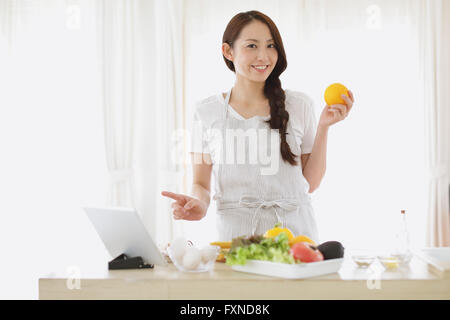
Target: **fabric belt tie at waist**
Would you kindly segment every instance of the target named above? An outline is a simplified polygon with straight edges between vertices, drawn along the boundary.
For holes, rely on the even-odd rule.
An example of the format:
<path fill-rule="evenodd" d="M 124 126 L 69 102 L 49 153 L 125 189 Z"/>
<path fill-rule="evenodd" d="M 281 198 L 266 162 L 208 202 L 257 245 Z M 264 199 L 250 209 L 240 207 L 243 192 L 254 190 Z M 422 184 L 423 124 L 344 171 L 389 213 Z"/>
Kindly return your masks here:
<path fill-rule="evenodd" d="M 257 226 L 257 221 L 256 219 L 258 211 L 262 208 L 269 208 L 273 207 L 275 211 L 277 218 L 277 222 L 281 222 L 284 227 L 285 224 L 281 217 L 276 209 L 278 207 L 290 211 L 295 210 L 299 205 L 299 201 L 295 199 L 289 199 L 265 200 L 253 197 L 245 196 L 241 196 L 239 201 L 239 205 L 243 207 L 256 208 L 255 212 L 253 213 L 252 220 L 252 233 L 254 236 Z"/>

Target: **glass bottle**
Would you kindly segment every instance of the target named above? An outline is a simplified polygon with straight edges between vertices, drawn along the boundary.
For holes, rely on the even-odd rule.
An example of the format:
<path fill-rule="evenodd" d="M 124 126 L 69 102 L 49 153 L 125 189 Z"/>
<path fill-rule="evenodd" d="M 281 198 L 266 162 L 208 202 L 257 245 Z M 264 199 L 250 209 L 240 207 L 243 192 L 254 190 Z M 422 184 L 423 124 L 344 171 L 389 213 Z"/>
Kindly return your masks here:
<path fill-rule="evenodd" d="M 410 245 L 410 238 L 406 218 L 406 210 L 401 210 L 400 223 L 396 235 L 396 247 L 394 252 L 394 256 L 396 256 L 399 260 L 400 264 L 405 266 L 408 265 L 412 257 L 412 253 Z"/>

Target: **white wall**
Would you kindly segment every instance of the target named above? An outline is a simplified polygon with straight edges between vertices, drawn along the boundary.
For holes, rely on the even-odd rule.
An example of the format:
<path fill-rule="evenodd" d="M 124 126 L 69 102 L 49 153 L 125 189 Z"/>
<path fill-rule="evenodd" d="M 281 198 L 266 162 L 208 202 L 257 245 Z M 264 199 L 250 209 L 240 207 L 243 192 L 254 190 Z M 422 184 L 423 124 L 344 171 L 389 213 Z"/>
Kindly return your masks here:
<path fill-rule="evenodd" d="M 1 196 L 0 207 L 0 265 L 0 299 L 34 299 L 38 297 L 38 277 L 61 269 L 64 273 L 68 266 L 85 261 L 104 261 L 105 251 L 81 208 L 83 204 L 104 204 L 106 193 L 106 174 L 104 150 L 102 109 L 99 98 L 100 90 L 96 63 L 95 38 L 89 20 L 81 21 L 79 25 L 66 25 L 70 17 L 63 6 L 30 12 L 29 29 L 19 26 L 9 53 L 4 38 L 0 38 L 0 104 L 1 108 L 0 125 L 1 152 L 0 181 Z"/>

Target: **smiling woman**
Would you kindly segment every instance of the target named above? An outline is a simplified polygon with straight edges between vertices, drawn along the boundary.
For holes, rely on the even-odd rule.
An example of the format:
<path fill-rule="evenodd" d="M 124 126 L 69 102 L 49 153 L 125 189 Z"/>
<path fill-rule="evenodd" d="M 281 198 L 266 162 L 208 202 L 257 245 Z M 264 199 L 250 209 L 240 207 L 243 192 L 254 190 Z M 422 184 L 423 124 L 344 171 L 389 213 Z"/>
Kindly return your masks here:
<path fill-rule="evenodd" d="M 273 21 L 265 15 L 256 11 L 251 11 L 246 13 L 238 14 L 229 22 L 222 39 L 222 49 L 224 61 L 230 70 L 236 73 L 238 83 L 241 77 L 247 77 L 250 81 L 258 83 L 260 88 L 254 91 L 259 94 L 253 100 L 267 100 L 270 107 L 271 118 L 268 122 L 271 129 L 280 129 L 280 149 L 283 159 L 296 166 L 297 162 L 286 140 L 287 123 L 289 119 L 289 114 L 285 109 L 285 94 L 281 87 L 279 76 L 287 68 L 287 61 L 281 36 Z M 251 100 L 250 96 L 251 90 L 243 90 L 240 85 L 236 85 L 234 95 L 230 100 L 230 104 Z M 260 90 L 263 84 L 264 89 Z M 255 71 L 259 75 L 254 75 Z"/>
<path fill-rule="evenodd" d="M 193 161 L 193 179 L 192 196 L 167 192 L 161 194 L 176 200 L 172 203 L 174 219 L 199 220 L 205 217 L 210 201 L 210 180 L 213 172 L 217 219 L 217 241 L 230 241 L 236 237 L 263 234 L 277 223 L 290 230 L 295 236 L 303 235 L 320 244 L 314 214 L 308 194 L 317 188 L 323 176 L 325 165 L 326 140 L 329 126 L 343 119 L 343 115 L 349 111 L 353 102 L 353 96 L 346 101 L 347 105 L 332 106 L 341 111 L 333 111 L 326 107 L 321 116 L 316 135 L 316 121 L 312 99 L 303 93 L 282 89 L 279 77 L 287 67 L 286 55 L 280 34 L 272 19 L 258 11 L 249 11 L 236 14 L 228 24 L 222 38 L 222 54 L 226 65 L 236 76 L 234 87 L 225 94 L 214 95 L 199 102 L 194 113 L 195 124 L 201 134 L 193 136 L 191 150 Z M 244 162 L 261 154 L 261 140 L 254 144 L 252 138 L 262 131 L 271 133 L 271 145 L 262 139 L 262 153 L 270 155 L 270 172 L 265 171 L 267 164 Z M 234 137 L 238 137 L 238 153 L 235 160 Z M 239 142 L 239 136 L 250 139 L 249 144 Z M 203 140 L 202 133 L 209 138 Z M 276 131 L 275 142 L 272 138 Z"/>

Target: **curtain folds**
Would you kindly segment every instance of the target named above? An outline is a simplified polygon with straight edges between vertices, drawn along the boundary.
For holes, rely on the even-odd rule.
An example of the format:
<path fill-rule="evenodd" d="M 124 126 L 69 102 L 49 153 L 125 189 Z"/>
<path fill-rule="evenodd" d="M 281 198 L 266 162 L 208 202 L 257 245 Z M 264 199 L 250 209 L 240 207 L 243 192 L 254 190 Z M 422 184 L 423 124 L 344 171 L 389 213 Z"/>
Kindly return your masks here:
<path fill-rule="evenodd" d="M 110 177 L 110 181 L 107 200 L 107 206 L 135 207 L 136 203 L 135 196 L 135 184 L 134 177 L 136 126 L 137 109 L 136 100 L 139 93 L 137 89 L 137 78 L 138 58 L 136 42 L 136 31 L 137 1 L 116 0 L 114 1 L 101 0 L 97 1 L 98 23 L 99 54 L 102 78 L 102 96 L 104 119 L 104 127 L 106 162 Z"/>
<path fill-rule="evenodd" d="M 450 83 L 449 79 L 450 73 L 450 6 L 449 1 L 441 0 L 434 0 L 430 1 L 421 1 L 420 32 L 421 65 L 424 95 L 423 103 L 425 127 L 428 186 L 428 199 L 427 213 L 428 217 L 427 232 L 427 246 L 435 247 L 450 246 L 450 118 Z"/>

